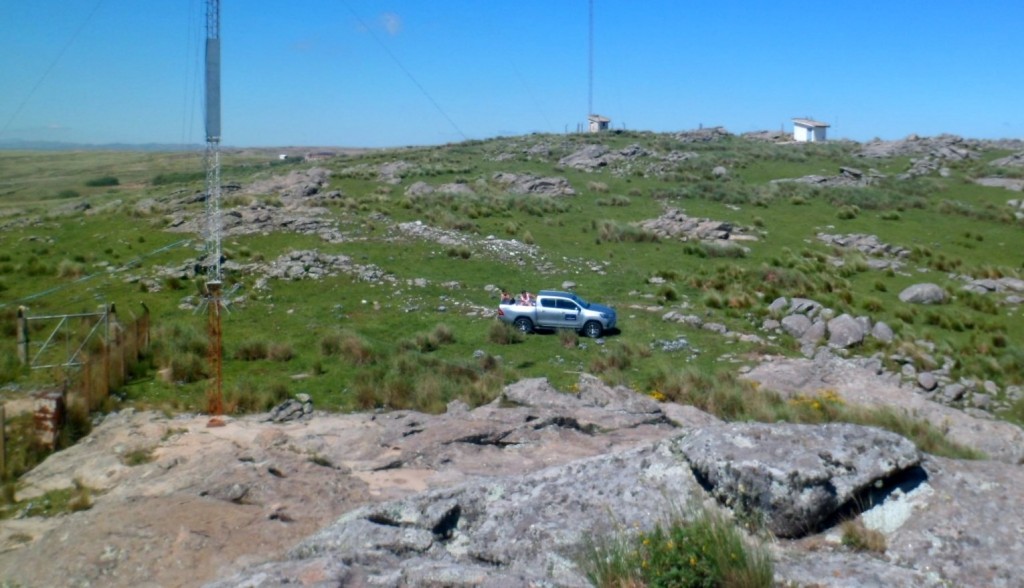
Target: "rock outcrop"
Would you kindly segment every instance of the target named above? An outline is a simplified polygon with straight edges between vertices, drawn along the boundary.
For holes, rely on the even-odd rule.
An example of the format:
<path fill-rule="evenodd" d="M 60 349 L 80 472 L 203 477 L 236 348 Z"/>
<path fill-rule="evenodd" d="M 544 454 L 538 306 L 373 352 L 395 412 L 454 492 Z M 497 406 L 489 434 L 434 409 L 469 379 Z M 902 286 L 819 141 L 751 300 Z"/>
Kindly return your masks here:
<path fill-rule="evenodd" d="M 770 544 L 778 582 L 793 585 L 959 585 L 1012 586 L 1024 548 L 1017 535 L 1024 522 L 1024 470 L 1003 462 L 965 462 L 922 455 L 904 438 L 872 428 L 848 425 L 724 424 L 697 409 L 665 403 L 583 375 L 572 394 L 556 391 L 544 380 L 525 380 L 507 387 L 499 399 L 475 409 L 454 401 L 441 416 L 406 411 L 345 415 L 323 414 L 277 422 L 265 415 L 227 420 L 226 426 L 209 428 L 205 417 L 123 412 L 109 415 L 81 444 L 54 455 L 22 480 L 18 498 L 41 499 L 46 491 L 83 484 L 93 488 L 92 508 L 55 519 L 17 518 L 0 526 L 0 577 L 25 586 L 62 585 L 68 580 L 112 586 L 165 585 L 256 586 L 311 585 L 377 585 L 588 586 L 577 559 L 590 540 L 653 528 L 671 514 L 703 507 L 762 521 L 778 538 Z M 824 360 L 813 370 L 763 380 L 766 386 L 797 380 L 812 388 L 822 379 L 841 379 L 838 393 L 853 403 L 857 393 L 876 393 L 902 405 L 906 400 L 851 368 Z M 1019 453 L 1022 439 L 976 420 L 951 423 L 949 434 L 965 441 L 989 441 L 985 449 L 1000 459 Z M 835 523 L 852 516 L 886 539 L 885 556 L 851 552 L 841 546 Z M 150 462 L 128 466 L 124 456 L 141 449 L 150 453 Z M 921 419 L 945 418 L 906 403 Z M 780 375 L 776 363 L 750 376 Z"/>

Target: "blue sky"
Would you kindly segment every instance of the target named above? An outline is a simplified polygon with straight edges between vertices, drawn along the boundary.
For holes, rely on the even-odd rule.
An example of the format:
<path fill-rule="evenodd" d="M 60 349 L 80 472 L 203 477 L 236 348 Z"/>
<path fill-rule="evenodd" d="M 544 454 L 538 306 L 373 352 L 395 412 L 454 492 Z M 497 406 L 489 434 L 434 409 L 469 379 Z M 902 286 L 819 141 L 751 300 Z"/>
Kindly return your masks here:
<path fill-rule="evenodd" d="M 830 136 L 861 140 L 947 133 L 979 138 L 1024 138 L 1024 78 L 1020 70 L 1024 37 L 1024 3 L 1019 0 L 758 1 L 722 0 L 594 0 L 594 111 L 612 118 L 612 127 L 669 132 L 719 124 L 736 133 L 790 127 L 790 118 L 808 116 L 831 124 Z M 228 146 L 390 146 L 432 144 L 534 132 L 566 132 L 585 122 L 588 104 L 588 0 L 222 0 L 223 93 L 223 143 Z M 202 48 L 206 34 L 204 0 L 0 0 L 0 141 L 15 139 L 97 143 L 203 143 Z"/>

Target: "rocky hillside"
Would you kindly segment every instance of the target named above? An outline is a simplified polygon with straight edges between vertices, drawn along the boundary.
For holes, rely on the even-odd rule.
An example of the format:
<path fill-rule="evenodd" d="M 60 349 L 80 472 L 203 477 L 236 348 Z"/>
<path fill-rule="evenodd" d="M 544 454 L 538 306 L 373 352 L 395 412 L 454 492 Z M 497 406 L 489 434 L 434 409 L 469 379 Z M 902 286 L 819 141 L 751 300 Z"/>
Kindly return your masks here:
<path fill-rule="evenodd" d="M 515 137 L 440 147 L 346 154 L 314 162 L 263 162 L 264 153 L 227 154 L 223 204 L 224 268 L 229 284 L 223 339 L 226 423 L 215 427 L 203 412 L 209 381 L 201 284 L 210 261 L 202 252 L 206 194 L 181 159 L 53 159 L 53 177 L 36 177 L 45 166 L 0 156 L 0 170 L 12 178 L 0 198 L 0 307 L 11 317 L 17 305 L 39 315 L 141 298 L 153 315 L 153 346 L 132 381 L 98 403 L 91 433 L 10 484 L 9 517 L 0 521 L 0 580 L 11 586 L 587 586 L 580 560 L 590 542 L 648 531 L 675 512 L 718 511 L 771 553 L 777 583 L 789 586 L 1017 586 L 1022 553 L 1024 452 L 1024 316 L 1022 171 L 1024 144 L 943 137 L 801 146 L 774 132 L 739 136 L 709 127 L 689 132 Z M 502 329 L 493 316 L 500 288 L 570 289 L 619 309 L 620 329 L 594 341 L 569 331 L 528 335 Z M 8 336 L 1 392 L 11 418 L 43 378 L 17 368 Z M 723 379 L 748 396 L 717 403 L 713 387 Z M 977 459 L 957 459 L 923 447 L 936 438 Z M 848 538 L 850 520 L 875 540 L 868 548 Z M 873 411 L 871 425 L 850 423 L 853 410 Z M 43 515 L 62 500 L 61 515 Z"/>

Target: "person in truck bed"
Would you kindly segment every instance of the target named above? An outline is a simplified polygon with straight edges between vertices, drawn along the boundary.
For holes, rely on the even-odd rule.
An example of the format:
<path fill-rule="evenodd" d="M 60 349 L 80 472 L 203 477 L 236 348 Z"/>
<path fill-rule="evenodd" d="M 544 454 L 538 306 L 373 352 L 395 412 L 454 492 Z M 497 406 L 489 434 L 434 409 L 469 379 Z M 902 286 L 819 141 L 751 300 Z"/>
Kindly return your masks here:
<path fill-rule="evenodd" d="M 519 300 L 519 305 L 532 306 L 534 303 L 533 298 L 531 294 L 527 291 L 523 290 L 520 295 Z"/>
<path fill-rule="evenodd" d="M 513 304 L 514 302 L 513 296 L 507 290 L 503 289 L 501 292 L 500 304 Z"/>

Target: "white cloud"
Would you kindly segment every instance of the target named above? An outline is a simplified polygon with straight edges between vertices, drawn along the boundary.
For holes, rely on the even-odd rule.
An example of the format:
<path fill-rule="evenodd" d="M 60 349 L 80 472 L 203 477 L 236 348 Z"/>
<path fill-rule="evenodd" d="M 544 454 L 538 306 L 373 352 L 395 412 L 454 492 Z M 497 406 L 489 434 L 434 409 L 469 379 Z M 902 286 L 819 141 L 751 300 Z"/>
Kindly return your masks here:
<path fill-rule="evenodd" d="M 402 22 L 400 16 L 392 12 L 386 12 L 381 15 L 381 21 L 385 29 L 389 35 L 394 36 L 400 32 L 402 27 Z"/>

